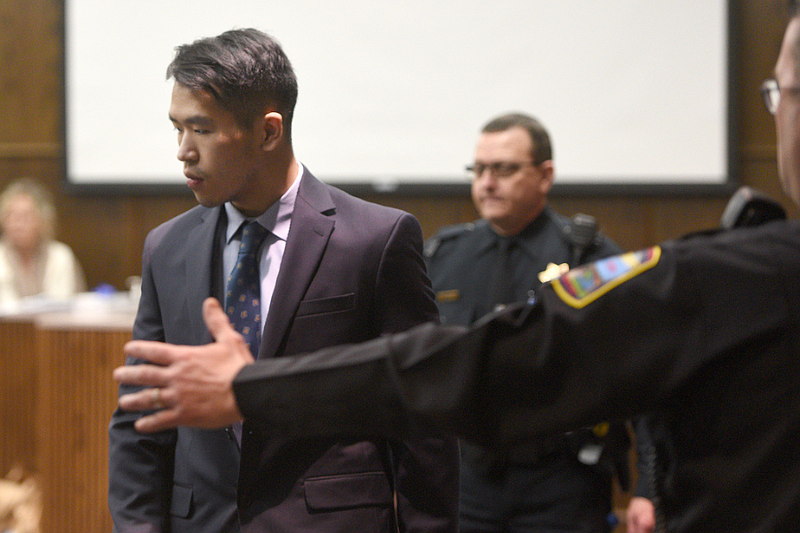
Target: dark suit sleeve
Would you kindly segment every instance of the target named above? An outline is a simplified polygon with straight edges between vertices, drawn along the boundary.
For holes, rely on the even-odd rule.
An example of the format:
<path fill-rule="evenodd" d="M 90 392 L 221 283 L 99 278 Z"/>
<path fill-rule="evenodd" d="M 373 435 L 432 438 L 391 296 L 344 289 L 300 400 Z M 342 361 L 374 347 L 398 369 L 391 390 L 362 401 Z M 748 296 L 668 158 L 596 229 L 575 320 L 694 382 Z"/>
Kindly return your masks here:
<path fill-rule="evenodd" d="M 376 306 L 380 311 L 381 333 L 398 333 L 425 322 L 438 320 L 438 312 L 421 252 L 422 242 L 421 229 L 416 219 L 404 212 L 398 219 L 388 237 L 380 263 L 378 275 L 376 295 L 379 300 Z"/>
<path fill-rule="evenodd" d="M 458 445 L 456 439 L 432 432 L 413 439 L 398 439 L 390 442 L 391 461 L 395 471 L 398 517 L 402 531 L 457 532 L 459 466 Z M 422 256 L 422 238 L 420 226 L 414 217 L 404 213 L 399 218 L 388 239 L 379 268 L 376 309 L 380 310 L 381 334 L 401 332 L 421 323 L 439 319 Z"/>
<path fill-rule="evenodd" d="M 142 414 L 124 412 L 118 408 L 112 416 L 109 431 L 109 506 L 114 524 L 114 530 L 119 532 L 154 533 L 168 531 L 169 502 L 171 497 L 173 463 L 176 431 L 168 431 L 153 435 L 145 435 L 135 430 L 133 424 Z M 152 245 L 147 242 L 143 259 L 142 294 L 133 332 L 134 339 L 164 341 L 164 336 L 149 255 Z M 120 386 L 120 395 L 134 391 L 134 387 Z M 125 364 L 137 364 L 142 362 L 129 358 Z"/>

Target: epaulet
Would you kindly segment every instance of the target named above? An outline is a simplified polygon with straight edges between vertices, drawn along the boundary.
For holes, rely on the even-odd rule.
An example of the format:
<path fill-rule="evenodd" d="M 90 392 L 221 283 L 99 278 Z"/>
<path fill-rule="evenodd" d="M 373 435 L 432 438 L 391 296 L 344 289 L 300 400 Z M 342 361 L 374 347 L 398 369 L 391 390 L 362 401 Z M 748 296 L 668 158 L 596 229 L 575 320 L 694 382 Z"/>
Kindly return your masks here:
<path fill-rule="evenodd" d="M 474 230 L 475 224 L 471 222 L 446 227 L 440 230 L 425 243 L 423 251 L 425 257 L 431 258 L 436 252 L 442 243 L 459 237 Z"/>
<path fill-rule="evenodd" d="M 556 226 L 559 229 L 559 233 L 562 238 L 568 242 L 569 242 L 569 235 L 571 232 L 571 219 L 554 211 L 549 210 L 550 219 Z"/>

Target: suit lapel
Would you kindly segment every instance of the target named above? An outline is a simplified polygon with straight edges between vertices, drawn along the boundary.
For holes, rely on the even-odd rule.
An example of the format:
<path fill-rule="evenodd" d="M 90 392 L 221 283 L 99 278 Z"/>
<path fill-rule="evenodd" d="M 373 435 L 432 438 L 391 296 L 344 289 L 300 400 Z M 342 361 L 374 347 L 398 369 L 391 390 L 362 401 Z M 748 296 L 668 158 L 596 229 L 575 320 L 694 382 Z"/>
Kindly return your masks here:
<path fill-rule="evenodd" d="M 284 253 L 263 335 L 258 358 L 272 357 L 279 353 L 296 311 L 314 277 L 334 227 L 335 207 L 326 186 L 306 171 L 300 184 Z"/>
<path fill-rule="evenodd" d="M 220 215 L 224 210 L 220 208 L 208 209 L 201 217 L 200 223 L 191 230 L 187 236 L 186 242 L 185 267 L 188 309 L 193 340 L 198 344 L 205 344 L 211 342 L 212 338 L 205 325 L 202 314 L 202 303 L 209 296 L 220 298 L 216 277 L 220 276 L 220 268 L 221 254 L 215 253 Z"/>
<path fill-rule="evenodd" d="M 259 350 L 259 359 L 280 355 L 291 326 L 293 318 L 317 270 L 334 227 L 335 207 L 326 186 L 305 170 L 297 195 L 286 245 L 275 287 Z M 266 447 L 283 445 L 281 439 L 254 438 L 250 428 L 250 423 L 245 420 L 243 436 L 239 484 L 239 498 L 249 498 L 259 482 L 258 473 L 263 472 L 272 454 Z"/>

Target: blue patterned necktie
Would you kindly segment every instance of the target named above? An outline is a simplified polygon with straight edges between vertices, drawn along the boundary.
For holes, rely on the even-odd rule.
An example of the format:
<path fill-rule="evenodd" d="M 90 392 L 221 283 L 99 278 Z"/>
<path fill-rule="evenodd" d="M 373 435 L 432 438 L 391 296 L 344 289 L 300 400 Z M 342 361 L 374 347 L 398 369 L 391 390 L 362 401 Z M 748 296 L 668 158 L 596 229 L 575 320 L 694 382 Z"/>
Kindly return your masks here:
<path fill-rule="evenodd" d="M 242 334 L 254 358 L 258 357 L 261 334 L 261 322 L 260 318 L 261 308 L 260 294 L 259 251 L 262 244 L 269 231 L 255 221 L 250 221 L 244 226 L 236 264 L 228 280 L 225 301 L 225 311 L 235 330 Z M 242 435 L 242 423 L 236 422 L 231 427 L 235 440 L 241 447 Z"/>
<path fill-rule="evenodd" d="M 234 328 L 243 335 L 248 346 L 254 358 L 258 357 L 261 332 L 261 313 L 259 262 L 259 249 L 269 231 L 255 221 L 251 221 L 244 226 L 236 264 L 228 280 L 226 295 L 226 312 Z"/>

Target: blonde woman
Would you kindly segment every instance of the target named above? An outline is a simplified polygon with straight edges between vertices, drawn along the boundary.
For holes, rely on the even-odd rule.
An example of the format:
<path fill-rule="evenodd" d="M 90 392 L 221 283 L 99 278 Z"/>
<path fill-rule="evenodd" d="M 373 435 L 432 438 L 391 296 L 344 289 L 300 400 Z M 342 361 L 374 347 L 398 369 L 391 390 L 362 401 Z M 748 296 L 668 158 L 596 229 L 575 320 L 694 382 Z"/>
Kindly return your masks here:
<path fill-rule="evenodd" d="M 54 240 L 55 228 L 55 210 L 51 195 L 42 185 L 30 178 L 22 178 L 11 183 L 0 197 L 0 295 L 0 304 L 14 303 L 25 297 L 38 295 L 53 298 L 66 298 L 86 289 L 82 270 L 71 249 L 63 243 Z"/>

